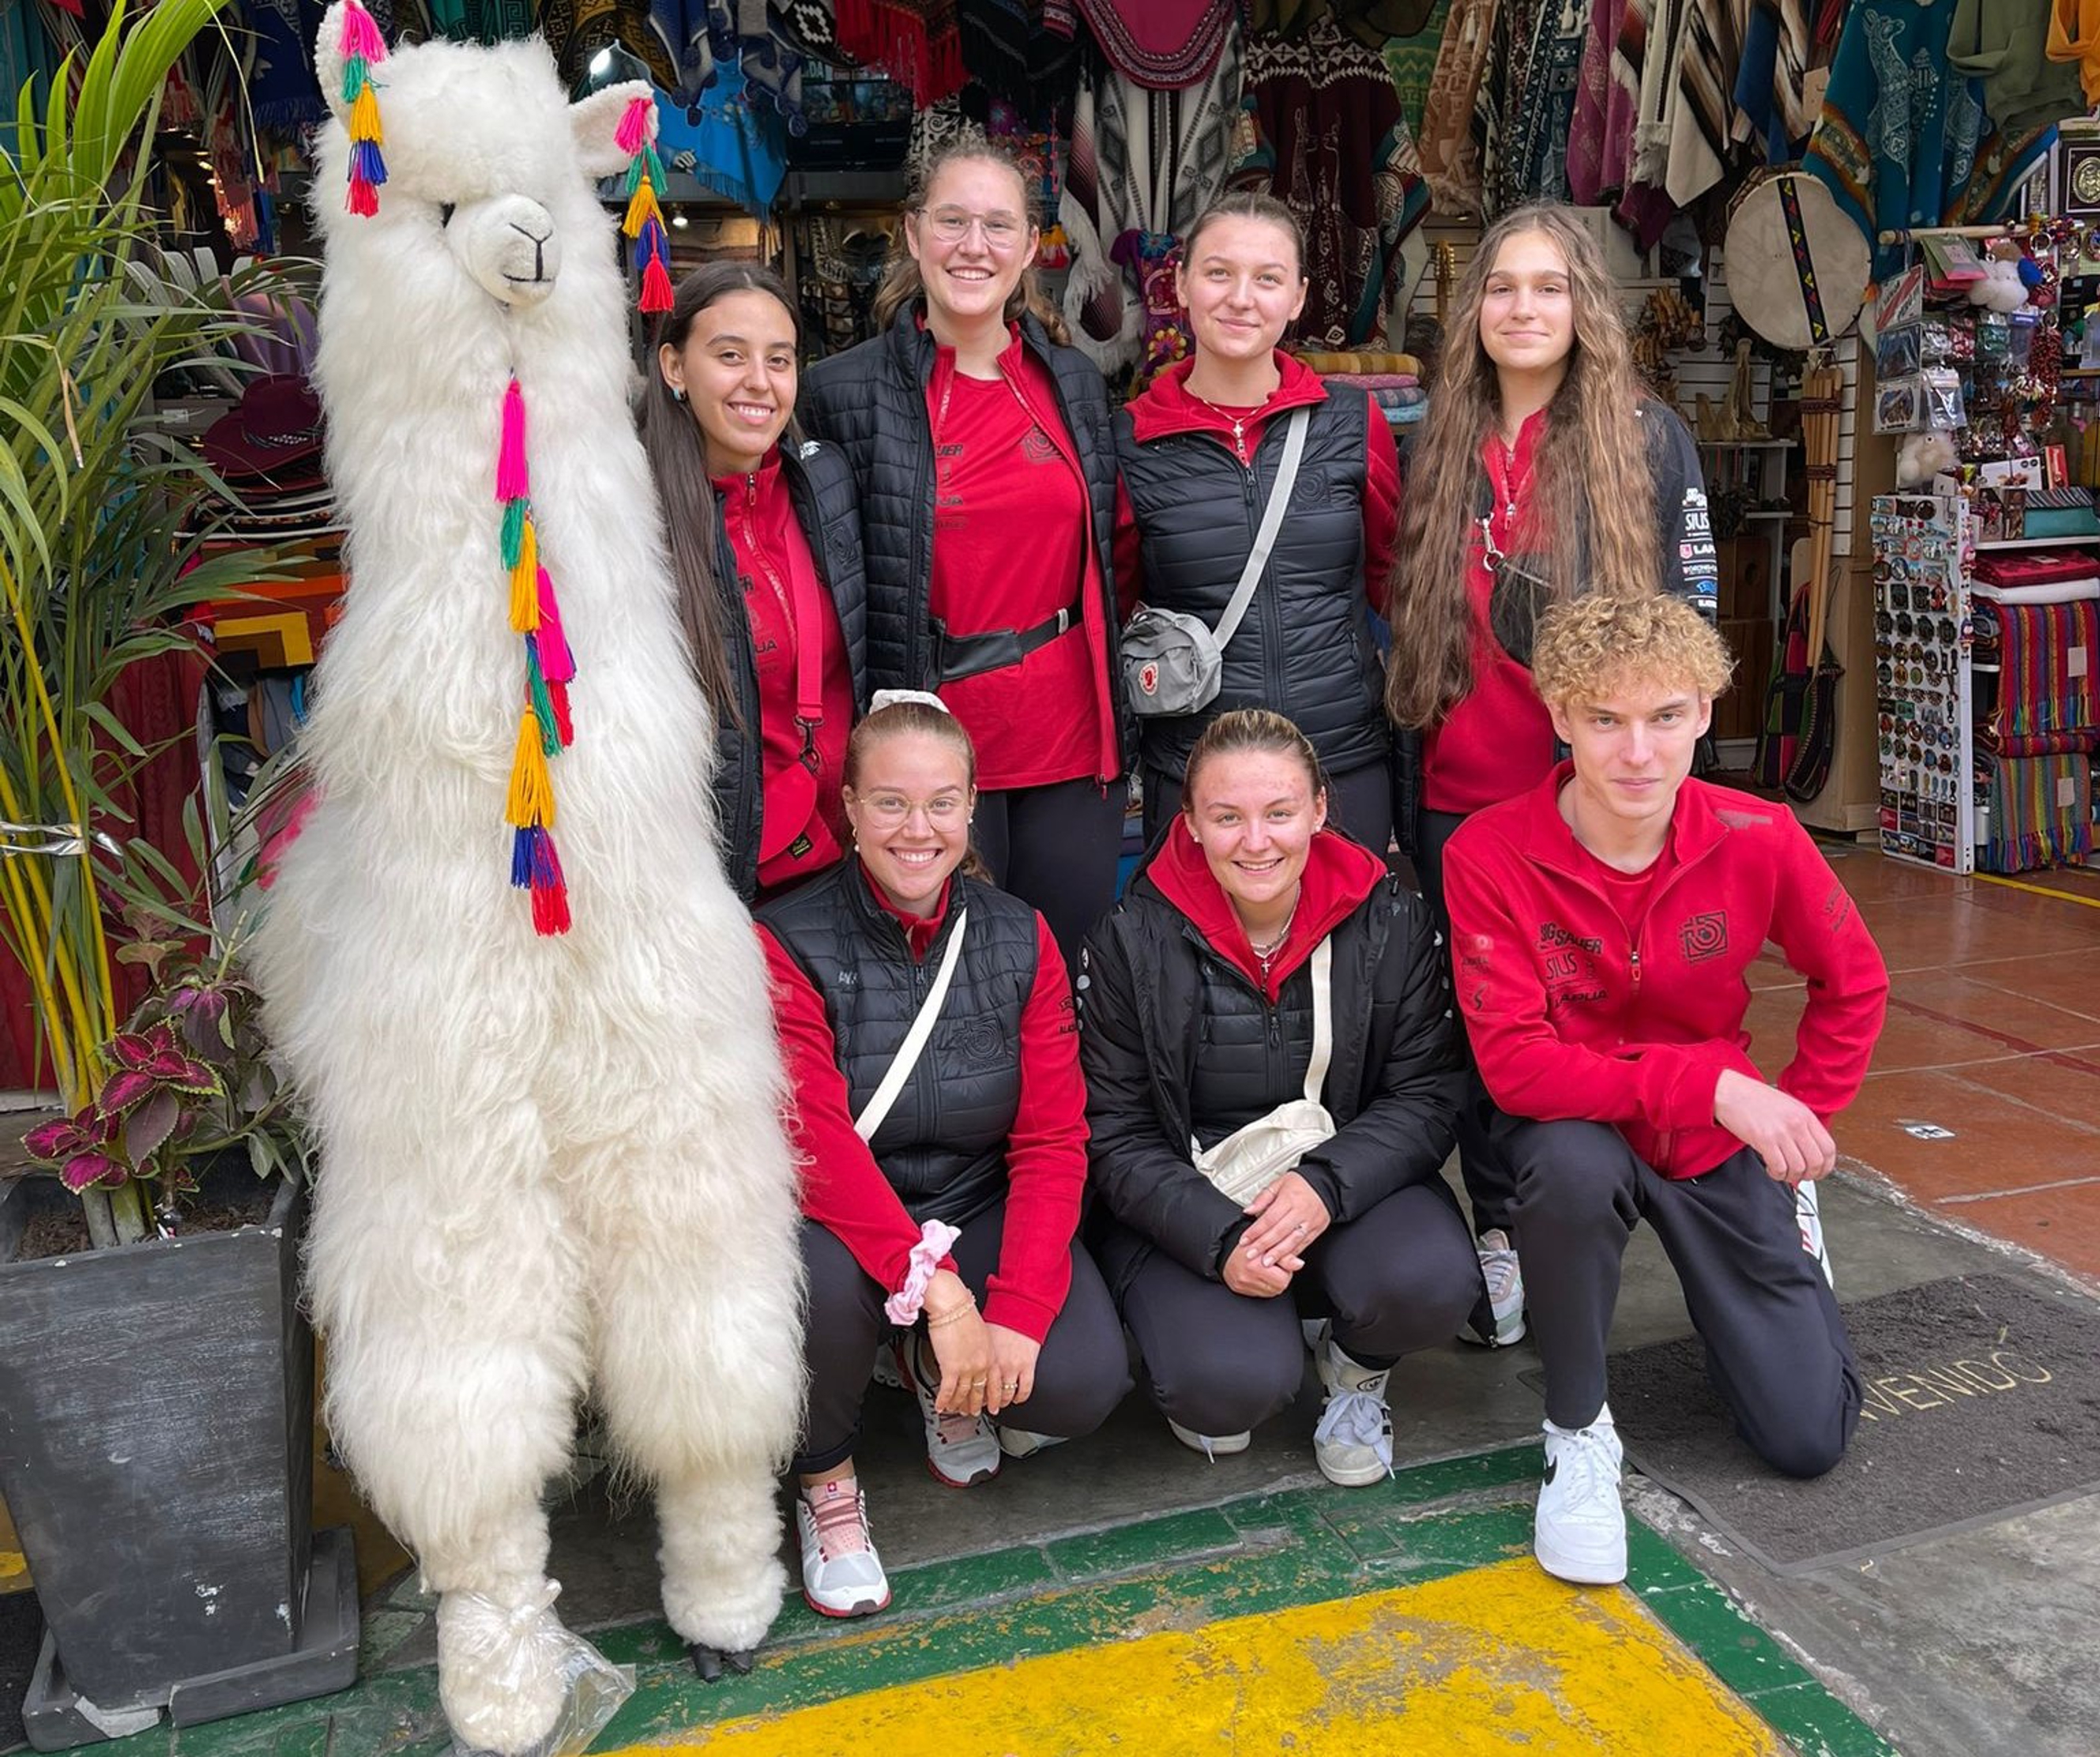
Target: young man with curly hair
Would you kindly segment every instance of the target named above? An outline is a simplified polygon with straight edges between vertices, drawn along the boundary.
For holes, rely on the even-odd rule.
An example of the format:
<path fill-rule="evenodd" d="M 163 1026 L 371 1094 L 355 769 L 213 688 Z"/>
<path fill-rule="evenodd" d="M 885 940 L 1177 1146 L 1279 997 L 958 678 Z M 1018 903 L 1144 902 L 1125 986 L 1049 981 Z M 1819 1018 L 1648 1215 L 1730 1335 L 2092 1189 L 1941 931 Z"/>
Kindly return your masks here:
<path fill-rule="evenodd" d="M 1694 609 L 1670 598 L 1597 591 L 1554 608 L 1541 621 L 1532 673 L 1571 757 L 1536 789 L 1476 814 L 1451 841 L 1446 871 L 1458 1002 L 1516 1178 L 1515 1236 L 1546 1380 L 1545 1473 L 1535 1521 L 1535 1552 L 1549 1573 L 1577 1583 L 1615 1583 L 1626 1574 L 1620 1446 L 1606 1399 L 1605 1354 L 1626 1243 L 1637 1221 L 1652 1224 L 1676 1270 L 1716 1383 L 1745 1442 L 1777 1470 L 1810 1478 L 1836 1463 L 1855 1427 L 1862 1398 L 1856 1366 L 1836 1300 L 1795 1222 L 1794 1186 L 1830 1171 L 1836 1154 L 1828 1122 L 1857 1094 L 1883 1019 L 1888 978 L 1873 940 L 1829 866 L 1784 806 L 1690 778 L 1692 754 L 1731 669 L 1721 638 Z M 1748 1055 L 1746 972 L 1770 940 L 1807 983 L 1793 1059 L 1769 1082 Z"/>

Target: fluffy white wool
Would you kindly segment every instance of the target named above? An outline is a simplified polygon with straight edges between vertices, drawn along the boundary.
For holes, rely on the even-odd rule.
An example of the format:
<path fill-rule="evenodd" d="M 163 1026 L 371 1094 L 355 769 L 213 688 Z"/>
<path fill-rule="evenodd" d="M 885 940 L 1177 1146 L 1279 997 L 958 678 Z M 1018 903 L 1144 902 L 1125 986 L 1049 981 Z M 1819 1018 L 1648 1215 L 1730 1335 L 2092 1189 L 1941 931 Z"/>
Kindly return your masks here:
<path fill-rule="evenodd" d="M 547 1563 L 541 1488 L 567 1462 L 580 1398 L 595 1397 L 628 1464 L 659 1491 L 666 1613 L 686 1639 L 741 1649 L 763 1636 L 783 1588 L 774 1486 L 801 1413 L 801 1289 L 793 1167 L 779 1126 L 780 1072 L 756 935 L 719 868 L 707 790 L 712 722 L 683 651 L 652 488 L 629 416 L 626 291 L 593 179 L 625 167 L 612 134 L 635 86 L 569 105 L 543 43 L 437 44 L 402 49 L 376 69 L 389 174 L 375 219 L 342 210 L 348 143 L 340 117 L 321 132 L 315 185 L 326 258 L 315 377 L 329 417 L 328 463 L 350 528 L 350 589 L 320 664 L 307 744 L 322 800 L 282 863 L 257 951 L 271 1027 L 311 1105 L 323 1152 L 307 1269 L 325 1340 L 330 1429 L 373 1503 L 442 1592 L 477 1591 L 507 1607 L 536 1600 Z M 502 399 L 514 372 L 527 402 L 533 516 L 576 660 L 574 746 L 551 763 L 574 929 L 562 938 L 536 935 L 526 893 L 511 888 L 505 791 L 523 695 L 523 643 L 509 626 L 494 483 Z M 339 7 L 322 24 L 320 83 L 339 95 Z M 446 1701 L 474 1706 L 493 1681 L 447 1676 Z M 498 1731 L 529 1744 L 537 1706 Z"/>

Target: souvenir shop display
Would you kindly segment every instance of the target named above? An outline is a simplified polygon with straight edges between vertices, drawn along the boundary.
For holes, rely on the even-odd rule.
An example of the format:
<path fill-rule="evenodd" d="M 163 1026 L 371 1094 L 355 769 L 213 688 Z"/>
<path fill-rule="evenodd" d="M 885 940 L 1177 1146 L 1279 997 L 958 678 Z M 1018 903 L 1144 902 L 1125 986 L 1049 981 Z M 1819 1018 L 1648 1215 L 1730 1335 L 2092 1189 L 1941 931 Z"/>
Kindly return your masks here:
<path fill-rule="evenodd" d="M 355 578 L 317 665 L 305 754 L 311 809 L 277 854 L 254 954 L 270 1034 L 306 1096 L 322 1163 L 307 1261 L 315 1318 L 327 1336 L 329 1433 L 371 1506 L 415 1557 L 435 1609 L 439 1696 L 461 1750 L 550 1757 L 583 1750 L 633 1684 L 557 1618 L 545 1491 L 567 1464 L 586 1396 L 633 1477 L 655 1490 L 664 1613 L 704 1679 L 747 1666 L 783 1590 L 776 1480 L 795 1439 L 802 1396 L 796 1181 L 774 1098 L 781 1078 L 757 944 L 717 855 L 703 789 L 714 722 L 684 653 L 648 470 L 627 406 L 627 294 L 598 179 L 622 177 L 644 310 L 668 301 L 654 108 L 646 84 L 617 84 L 572 103 L 544 43 L 386 45 L 358 0 L 339 0 L 322 22 L 320 53 L 334 117 L 320 134 L 324 285 L 313 375 Z M 494 188 L 461 176 L 470 166 L 506 167 Z"/>

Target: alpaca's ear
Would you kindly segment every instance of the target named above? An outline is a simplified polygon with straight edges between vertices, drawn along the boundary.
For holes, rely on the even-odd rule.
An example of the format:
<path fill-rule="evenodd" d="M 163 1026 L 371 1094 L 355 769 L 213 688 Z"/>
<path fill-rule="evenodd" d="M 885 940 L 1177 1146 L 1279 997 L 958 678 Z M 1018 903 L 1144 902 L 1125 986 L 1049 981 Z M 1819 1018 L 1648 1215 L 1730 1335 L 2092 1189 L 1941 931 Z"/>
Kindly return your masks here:
<path fill-rule="evenodd" d="M 639 99 L 649 103 L 647 135 L 655 138 L 655 118 L 651 85 L 646 81 L 629 81 L 604 87 L 571 106 L 571 126 L 581 168 L 592 177 L 603 177 L 626 170 L 633 156 L 633 148 L 622 146 L 617 139 L 622 121 L 631 104 Z"/>
<path fill-rule="evenodd" d="M 317 33 L 314 64 L 316 77 L 331 113 L 340 121 L 348 121 L 349 104 L 343 95 L 345 11 L 344 0 L 334 0 L 324 15 Z"/>

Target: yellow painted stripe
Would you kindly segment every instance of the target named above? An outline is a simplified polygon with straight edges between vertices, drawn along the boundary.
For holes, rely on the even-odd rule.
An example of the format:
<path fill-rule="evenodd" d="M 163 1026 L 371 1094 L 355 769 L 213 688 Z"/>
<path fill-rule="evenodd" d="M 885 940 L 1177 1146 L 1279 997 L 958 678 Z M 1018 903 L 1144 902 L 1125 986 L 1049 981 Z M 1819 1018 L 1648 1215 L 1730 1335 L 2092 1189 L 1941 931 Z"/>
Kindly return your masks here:
<path fill-rule="evenodd" d="M 2003 876 L 1979 872 L 1972 876 L 1981 881 L 2001 885 L 2089 907 L 2100 908 L 2100 896 L 2089 896 L 2040 885 Z"/>
<path fill-rule="evenodd" d="M 1696 1661 L 1629 1591 L 1567 1587 L 1524 1558 L 1414 1587 L 1181 1630 L 1167 1626 L 1131 1639 L 871 1693 L 813 1707 L 745 1718 L 629 1750 L 629 1757 L 731 1753 L 757 1757 L 831 1757 L 831 1753 L 939 1753 L 944 1757 L 1087 1757 L 1094 1753 L 1293 1752 L 1296 1757 L 1361 1757 L 1367 1752 L 1649 1751 L 1716 1757 L 1783 1757 L 1789 1747 Z"/>
<path fill-rule="evenodd" d="M 25 1558 L 20 1552 L 0 1548 L 0 1592 L 27 1589 L 31 1584 Z"/>

